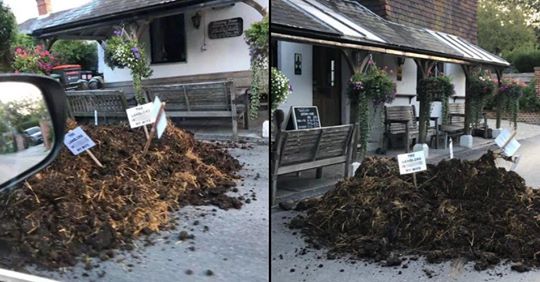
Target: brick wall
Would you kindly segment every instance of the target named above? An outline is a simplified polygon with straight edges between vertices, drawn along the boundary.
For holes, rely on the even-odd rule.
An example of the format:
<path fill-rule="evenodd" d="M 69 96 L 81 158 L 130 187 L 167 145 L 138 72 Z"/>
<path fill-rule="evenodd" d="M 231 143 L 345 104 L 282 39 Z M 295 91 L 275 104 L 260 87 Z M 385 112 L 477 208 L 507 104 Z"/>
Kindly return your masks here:
<path fill-rule="evenodd" d="M 518 119 L 517 117 L 518 122 L 522 122 L 532 124 L 540 125 L 540 113 L 532 112 L 522 112 L 518 113 Z M 496 113 L 494 112 L 487 112 L 486 114 L 488 119 L 495 119 L 496 117 Z M 503 115 L 502 120 L 502 125 L 503 125 L 508 122 L 511 118 Z"/>
<path fill-rule="evenodd" d="M 535 67 L 534 70 L 534 77 L 536 81 L 536 95 L 540 97 L 540 67 Z"/>
<path fill-rule="evenodd" d="M 477 44 L 477 0 L 356 0 L 379 15 L 389 20 L 406 25 L 427 28 L 448 33 L 462 37 L 473 43 Z"/>

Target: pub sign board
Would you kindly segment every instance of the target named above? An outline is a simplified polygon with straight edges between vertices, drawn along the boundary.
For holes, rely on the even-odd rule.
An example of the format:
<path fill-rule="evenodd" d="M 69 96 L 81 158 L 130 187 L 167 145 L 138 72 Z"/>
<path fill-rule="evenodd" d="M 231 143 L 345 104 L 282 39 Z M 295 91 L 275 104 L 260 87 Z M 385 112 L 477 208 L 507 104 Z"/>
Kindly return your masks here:
<path fill-rule="evenodd" d="M 238 18 L 234 18 L 223 20 L 210 22 L 208 29 L 208 34 L 210 39 L 217 39 L 224 38 L 241 36 L 243 32 L 243 19 L 239 17 Z"/>
<path fill-rule="evenodd" d="M 291 121 L 295 130 L 302 129 L 319 128 L 321 127 L 318 109 L 316 106 L 291 106 L 291 115 L 292 119 L 288 119 L 290 123 Z"/>

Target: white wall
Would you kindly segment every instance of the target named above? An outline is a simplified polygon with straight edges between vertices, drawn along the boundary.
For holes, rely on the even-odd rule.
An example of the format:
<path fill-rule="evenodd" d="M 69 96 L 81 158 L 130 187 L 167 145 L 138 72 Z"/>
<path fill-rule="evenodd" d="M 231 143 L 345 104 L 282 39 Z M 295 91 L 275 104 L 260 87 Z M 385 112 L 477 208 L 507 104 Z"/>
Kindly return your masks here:
<path fill-rule="evenodd" d="M 207 34 L 204 34 L 208 24 L 212 21 L 222 20 L 232 18 L 239 17 L 243 18 L 243 24 L 244 30 L 248 29 L 252 23 L 261 20 L 262 16 L 254 9 L 244 3 L 240 2 L 233 6 L 214 10 L 208 9 L 202 11 L 202 17 L 200 29 L 194 29 L 191 19 L 196 11 L 187 12 L 184 17 L 185 21 L 187 46 L 187 62 L 183 63 L 175 63 L 157 64 L 151 66 L 154 71 L 152 78 L 172 77 L 224 72 L 245 71 L 250 69 L 250 59 L 248 46 L 245 42 L 244 35 L 236 37 L 220 39 L 209 39 Z M 112 70 L 103 62 L 103 50 L 100 46 L 98 54 L 99 56 L 99 71 L 104 73 L 106 82 L 114 82 L 127 81 L 131 80 L 130 70 L 126 69 L 118 69 Z M 149 32 L 144 33 L 144 42 L 146 51 L 149 56 L 150 48 Z M 258 1 L 268 8 L 268 0 L 262 0 Z M 200 49 L 206 40 L 206 51 Z"/>
<path fill-rule="evenodd" d="M 455 91 L 457 96 L 461 96 L 463 97 L 465 96 L 466 78 L 465 74 L 462 69 L 461 65 L 446 63 L 445 65 L 445 69 L 444 71 L 446 75 L 450 76 L 454 85 Z M 464 99 L 459 99 L 455 101 L 458 102 L 464 103 Z M 451 103 L 453 100 L 452 98 Z"/>
<path fill-rule="evenodd" d="M 279 41 L 278 44 L 278 67 L 286 76 L 290 80 L 290 84 L 293 90 L 286 101 L 278 107 L 287 114 L 291 106 L 309 106 L 313 105 L 313 66 L 312 62 L 313 50 L 313 45 Z M 294 75 L 294 54 L 299 52 L 302 56 L 302 75 Z"/>

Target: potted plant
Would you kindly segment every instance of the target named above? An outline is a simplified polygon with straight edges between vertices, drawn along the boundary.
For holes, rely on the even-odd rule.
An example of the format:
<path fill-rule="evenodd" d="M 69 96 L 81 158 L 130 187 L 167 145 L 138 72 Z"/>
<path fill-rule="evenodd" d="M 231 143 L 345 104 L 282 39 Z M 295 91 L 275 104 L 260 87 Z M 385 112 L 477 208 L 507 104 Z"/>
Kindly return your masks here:
<path fill-rule="evenodd" d="M 29 48 L 19 47 L 15 48 L 15 52 L 12 64 L 12 68 L 18 73 L 33 73 L 40 74 L 49 75 L 55 63 L 55 57 L 41 45 L 38 45 L 33 48 Z"/>
<path fill-rule="evenodd" d="M 352 109 L 351 111 L 356 118 L 359 128 L 359 143 L 361 147 L 360 155 L 363 157 L 367 151 L 367 145 L 370 131 L 373 120 L 369 115 L 369 103 L 371 102 L 375 110 L 373 114 L 376 115 L 376 109 L 382 105 L 393 101 L 396 94 L 396 85 L 385 70 L 377 67 L 370 58 L 365 72 L 359 72 L 354 74 L 349 81 L 349 94 L 351 101 Z"/>

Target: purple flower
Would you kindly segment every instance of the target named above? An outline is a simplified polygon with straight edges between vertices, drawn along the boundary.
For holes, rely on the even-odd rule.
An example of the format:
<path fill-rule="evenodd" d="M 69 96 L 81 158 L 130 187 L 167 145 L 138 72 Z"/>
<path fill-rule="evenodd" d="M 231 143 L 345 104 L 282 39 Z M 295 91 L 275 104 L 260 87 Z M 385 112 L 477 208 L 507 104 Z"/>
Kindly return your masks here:
<path fill-rule="evenodd" d="M 122 31 L 120 30 L 114 30 L 114 35 L 117 36 L 121 36 L 122 35 Z"/>
<path fill-rule="evenodd" d="M 137 60 L 140 60 L 141 56 L 141 55 L 138 48 L 137 47 L 133 47 L 132 49 L 131 47 L 131 50 L 133 54 Z"/>
<path fill-rule="evenodd" d="M 365 89 L 364 85 L 362 81 L 351 81 L 352 89 L 356 91 L 363 91 Z"/>

